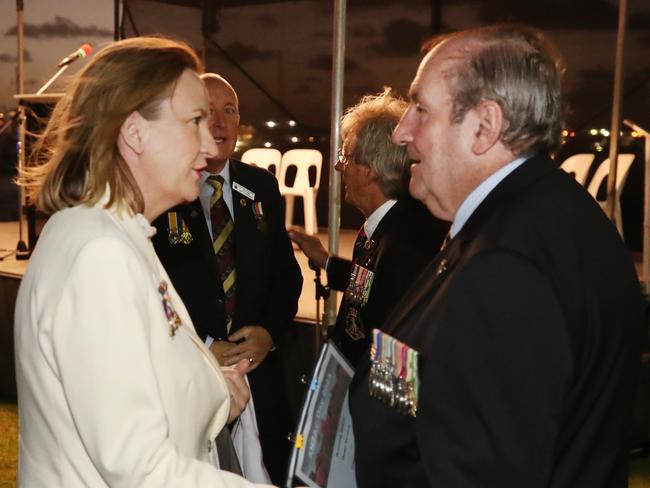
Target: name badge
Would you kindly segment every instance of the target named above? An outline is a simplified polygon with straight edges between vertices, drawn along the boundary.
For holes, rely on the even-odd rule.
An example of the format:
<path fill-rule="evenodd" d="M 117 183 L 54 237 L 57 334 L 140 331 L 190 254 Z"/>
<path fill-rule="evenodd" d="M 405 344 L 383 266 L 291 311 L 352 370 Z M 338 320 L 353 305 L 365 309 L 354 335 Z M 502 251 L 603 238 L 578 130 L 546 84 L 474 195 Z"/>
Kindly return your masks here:
<path fill-rule="evenodd" d="M 255 200 L 255 193 L 243 186 L 236 182 L 233 182 L 232 186 L 233 190 L 237 191 L 251 200 Z"/>

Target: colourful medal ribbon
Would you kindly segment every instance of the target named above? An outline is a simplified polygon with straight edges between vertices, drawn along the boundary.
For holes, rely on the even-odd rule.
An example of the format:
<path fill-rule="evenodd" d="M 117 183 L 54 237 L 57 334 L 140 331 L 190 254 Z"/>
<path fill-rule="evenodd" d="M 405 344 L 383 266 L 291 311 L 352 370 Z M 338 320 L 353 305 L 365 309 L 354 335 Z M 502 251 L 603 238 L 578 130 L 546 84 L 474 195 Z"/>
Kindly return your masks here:
<path fill-rule="evenodd" d="M 260 219 L 264 218 L 264 215 L 261 201 L 257 202 L 254 202 L 253 207 L 254 214 L 256 219 Z"/>
<path fill-rule="evenodd" d="M 377 346 L 377 353 L 376 358 L 377 362 L 380 362 L 382 357 L 383 336 L 382 332 L 376 329 L 374 330 L 377 330 L 377 340 L 376 338 Z"/>
<path fill-rule="evenodd" d="M 177 213 L 175 212 L 168 212 L 168 217 L 169 231 L 177 234 L 178 232 L 178 226 Z"/>
<path fill-rule="evenodd" d="M 190 244 L 193 240 L 193 238 L 186 223 L 181 219 L 182 224 L 182 228 L 181 241 L 184 244 Z"/>
<path fill-rule="evenodd" d="M 367 270 L 367 277 L 365 283 L 365 287 L 363 293 L 363 301 L 364 305 L 366 304 L 369 298 L 370 292 L 374 277 L 374 272 Z"/>
<path fill-rule="evenodd" d="M 410 414 L 415 417 L 417 412 L 418 405 L 419 389 L 418 355 L 417 351 L 409 348 L 408 352 L 409 358 L 408 362 L 409 364 L 409 371 L 408 376 L 411 395 L 411 402 L 412 402 Z"/>
<path fill-rule="evenodd" d="M 357 275 L 359 270 L 359 266 L 357 264 L 353 264 L 352 270 L 350 276 L 348 286 L 346 293 L 352 294 L 354 291 L 354 289 L 356 282 Z"/>
<path fill-rule="evenodd" d="M 401 348 L 400 346 L 401 351 L 400 352 L 400 361 L 401 363 L 399 369 L 399 377 L 405 381 L 406 381 L 406 373 L 408 357 L 408 347 L 406 347 L 403 343 Z"/>
<path fill-rule="evenodd" d="M 167 212 L 168 224 L 168 239 L 171 245 L 175 245 L 179 243 L 181 238 L 181 234 L 179 233 L 178 224 L 178 217 L 176 212 Z"/>

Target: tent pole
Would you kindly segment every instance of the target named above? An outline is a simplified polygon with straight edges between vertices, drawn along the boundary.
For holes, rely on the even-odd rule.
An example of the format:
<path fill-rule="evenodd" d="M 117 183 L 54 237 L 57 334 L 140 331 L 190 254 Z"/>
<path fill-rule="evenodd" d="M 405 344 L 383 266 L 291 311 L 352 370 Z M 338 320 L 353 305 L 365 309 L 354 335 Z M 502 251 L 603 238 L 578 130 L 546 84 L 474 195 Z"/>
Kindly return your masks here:
<path fill-rule="evenodd" d="M 617 199 L 616 196 L 616 185 L 618 161 L 618 145 L 621 122 L 621 98 L 623 86 L 623 59 L 624 47 L 627 19 L 627 0 L 620 0 L 617 36 L 614 81 L 610 138 L 609 156 L 610 162 L 610 169 L 607 182 L 607 216 L 616 224 L 615 220 Z"/>
<path fill-rule="evenodd" d="M 340 144 L 340 128 L 339 123 L 342 113 L 344 77 L 345 53 L 346 0 L 334 0 L 333 29 L 332 68 L 331 113 L 330 140 L 328 214 L 328 249 L 331 254 L 338 254 L 339 244 L 340 216 L 341 182 L 340 174 L 335 170 Z M 329 326 L 335 325 L 336 317 L 336 293 L 331 293 L 326 301 L 323 323 L 324 330 L 320 332 L 322 337 Z"/>
<path fill-rule="evenodd" d="M 114 36 L 113 34 L 114 41 L 116 41 L 120 40 L 120 0 L 114 0 Z"/>
<path fill-rule="evenodd" d="M 643 230 L 642 234 L 643 238 L 642 267 L 641 278 L 646 294 L 650 292 L 650 132 L 641 127 L 632 120 L 624 119 L 623 123 L 644 137 L 644 180 L 643 219 Z"/>

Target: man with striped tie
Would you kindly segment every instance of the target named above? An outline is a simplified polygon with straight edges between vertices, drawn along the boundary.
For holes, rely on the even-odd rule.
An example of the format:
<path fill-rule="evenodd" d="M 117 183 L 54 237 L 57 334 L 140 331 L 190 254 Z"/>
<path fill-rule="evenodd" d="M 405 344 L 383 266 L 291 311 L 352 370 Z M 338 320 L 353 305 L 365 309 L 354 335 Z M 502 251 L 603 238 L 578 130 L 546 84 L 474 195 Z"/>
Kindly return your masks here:
<path fill-rule="evenodd" d="M 235 149 L 240 116 L 237 96 L 231 85 L 219 75 L 209 73 L 202 76 L 210 99 L 210 129 L 218 148 L 217 158 L 208 161 L 208 168 L 199 175 L 201 187 L 199 200 L 173 209 L 154 223 L 159 231 L 153 242 L 158 254 L 189 311 L 196 329 L 222 365 L 232 365 L 244 357 L 252 363 L 249 378 L 257 416 L 264 461 L 274 483 L 278 484 L 283 481 L 289 453 L 287 435 L 291 429 L 282 370 L 278 354 L 282 354 L 282 339 L 297 310 L 297 303 L 302 285 L 302 277 L 284 226 L 282 203 L 276 179 L 269 172 L 229 158 Z"/>

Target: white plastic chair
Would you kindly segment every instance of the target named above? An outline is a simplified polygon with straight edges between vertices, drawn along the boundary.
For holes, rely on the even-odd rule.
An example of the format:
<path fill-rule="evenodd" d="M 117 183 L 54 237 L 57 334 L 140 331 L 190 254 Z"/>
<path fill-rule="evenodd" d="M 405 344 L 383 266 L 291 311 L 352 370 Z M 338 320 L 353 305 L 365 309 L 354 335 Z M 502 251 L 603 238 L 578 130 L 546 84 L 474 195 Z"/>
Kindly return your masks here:
<path fill-rule="evenodd" d="M 569 174 L 573 174 L 576 181 L 584 186 L 586 182 L 587 175 L 594 159 L 596 155 L 589 153 L 581 153 L 568 157 L 559 167 Z"/>
<path fill-rule="evenodd" d="M 305 232 L 310 235 L 315 235 L 318 231 L 316 212 L 316 199 L 320 181 L 323 156 L 318 150 L 310 149 L 292 149 L 283 154 L 278 180 L 280 192 L 285 198 L 285 227 L 290 227 L 293 221 L 294 201 L 296 196 L 303 197 Z M 287 170 L 292 167 L 296 167 L 296 176 L 292 186 L 287 186 L 286 181 Z M 309 170 L 312 166 L 316 169 L 315 183 L 312 187 L 309 180 Z"/>
<path fill-rule="evenodd" d="M 253 148 L 244 152 L 242 156 L 242 162 L 246 163 L 250 165 L 257 166 L 266 169 L 276 176 L 279 172 L 282 156 L 279 150 L 272 148 Z"/>
<path fill-rule="evenodd" d="M 621 215 L 620 197 L 634 158 L 634 154 L 618 154 L 618 161 L 615 190 L 616 194 L 616 201 L 615 216 L 617 229 L 623 238 L 622 213 Z M 600 164 L 593 176 L 587 190 L 600 205 L 604 209 L 606 205 L 606 201 L 601 201 L 597 199 L 598 191 L 604 179 L 608 176 L 610 168 L 610 159 L 608 158 Z"/>

